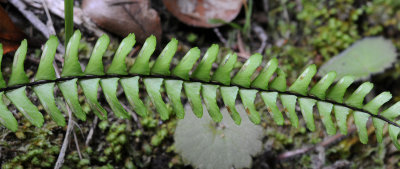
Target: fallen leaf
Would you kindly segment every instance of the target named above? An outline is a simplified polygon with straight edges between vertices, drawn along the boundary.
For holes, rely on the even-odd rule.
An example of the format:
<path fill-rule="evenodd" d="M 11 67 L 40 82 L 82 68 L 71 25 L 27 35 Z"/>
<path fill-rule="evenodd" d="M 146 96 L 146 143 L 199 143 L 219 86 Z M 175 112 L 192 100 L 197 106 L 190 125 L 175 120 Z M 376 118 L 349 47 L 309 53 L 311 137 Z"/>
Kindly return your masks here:
<path fill-rule="evenodd" d="M 344 51 L 338 55 L 334 57 L 321 66 L 318 73 L 319 76 L 322 76 L 326 74 L 331 71 L 336 71 L 337 75 L 336 80 L 337 80 L 346 75 L 350 75 L 354 76 L 356 80 L 366 79 L 373 74 L 379 73 L 392 66 L 393 63 L 396 59 L 396 49 L 392 42 L 381 37 L 369 37 L 361 40 L 355 43 Z"/>
<path fill-rule="evenodd" d="M 209 115 L 205 107 L 204 107 L 203 117 L 199 118 L 195 116 L 190 106 L 186 104 L 185 109 L 185 118 L 178 121 L 174 136 L 175 143 L 175 149 L 182 157 L 185 162 L 192 164 L 194 168 L 205 169 L 211 169 L 215 168 L 220 169 L 243 168 L 249 168 L 252 161 L 252 156 L 254 156 L 262 151 L 262 144 L 263 128 L 259 125 L 253 124 L 249 119 L 243 106 L 244 105 L 237 105 L 236 108 L 242 119 L 242 121 L 240 125 L 235 124 L 226 108 L 221 108 L 221 112 L 223 116 L 222 121 L 218 123 L 214 122 Z"/>
<path fill-rule="evenodd" d="M 83 10 L 85 15 L 91 18 L 91 20 L 104 29 L 120 36 L 124 37 L 131 33 L 135 33 L 136 39 L 140 42 L 144 42 L 147 37 L 151 35 L 155 35 L 159 41 L 161 38 L 161 26 L 160 19 L 158 13 L 154 9 L 150 8 L 150 0 L 83 0 L 82 5 Z"/>
<path fill-rule="evenodd" d="M 6 11 L 0 6 L 0 42 L 3 46 L 3 54 L 17 50 L 18 47 L 20 43 L 25 37 L 24 33 L 17 27 L 14 24 L 9 17 Z"/>
<path fill-rule="evenodd" d="M 223 21 L 228 22 L 232 21 L 239 13 L 243 3 L 246 0 L 163 0 L 163 2 L 169 12 L 170 12 L 181 21 L 189 25 L 208 28 L 215 27 L 222 25 L 222 23 L 215 24 L 209 23 L 209 19 L 218 19 Z"/>

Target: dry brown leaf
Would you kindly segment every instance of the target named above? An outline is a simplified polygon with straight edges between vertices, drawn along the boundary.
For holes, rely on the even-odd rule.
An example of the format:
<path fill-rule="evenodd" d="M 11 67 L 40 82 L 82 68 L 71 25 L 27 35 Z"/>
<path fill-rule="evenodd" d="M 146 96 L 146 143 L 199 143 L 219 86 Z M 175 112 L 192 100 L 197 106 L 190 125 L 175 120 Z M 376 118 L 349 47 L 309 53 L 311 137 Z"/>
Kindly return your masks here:
<path fill-rule="evenodd" d="M 24 33 L 17 27 L 14 24 L 9 17 L 6 11 L 0 6 L 0 42 L 3 46 L 3 54 L 14 51 L 18 48 L 20 41 L 22 41 L 25 37 Z"/>
<path fill-rule="evenodd" d="M 151 35 L 155 35 L 159 41 L 161 38 L 161 26 L 160 19 L 158 14 L 155 10 L 151 8 L 148 0 L 83 0 L 82 5 L 83 10 L 85 14 L 91 18 L 95 23 L 106 30 L 123 37 L 127 36 L 130 33 L 135 33 L 136 39 L 140 42 L 144 42 L 147 37 Z"/>
<path fill-rule="evenodd" d="M 222 24 L 210 24 L 209 21 L 211 19 L 221 19 L 225 21 L 225 22 L 229 22 L 233 20 L 239 13 L 242 6 L 244 0 L 163 0 L 164 5 L 166 6 L 169 12 L 170 12 L 181 21 L 189 25 L 208 28 L 220 26 Z"/>

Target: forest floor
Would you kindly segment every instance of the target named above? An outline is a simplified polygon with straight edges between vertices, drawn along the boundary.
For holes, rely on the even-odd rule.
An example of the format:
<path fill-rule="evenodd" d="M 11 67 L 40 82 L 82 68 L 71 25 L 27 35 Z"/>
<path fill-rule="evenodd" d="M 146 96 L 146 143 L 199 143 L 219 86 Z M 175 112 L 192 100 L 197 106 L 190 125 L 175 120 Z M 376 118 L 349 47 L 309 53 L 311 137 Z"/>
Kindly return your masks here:
<path fill-rule="evenodd" d="M 179 40 L 177 58 L 182 57 L 190 48 L 198 46 L 203 54 L 213 44 L 219 44 L 221 51 L 218 60 L 222 60 L 222 56 L 231 51 L 238 53 L 238 60 L 244 63 L 251 54 L 257 52 L 262 54 L 264 63 L 276 56 L 283 70 L 287 72 L 288 84 L 292 84 L 307 65 L 315 64 L 319 67 L 363 37 L 382 36 L 392 41 L 398 50 L 400 46 L 400 3 L 388 0 L 375 0 L 370 2 L 362 0 L 340 0 L 336 1 L 304 0 L 288 1 L 270 0 L 254 1 L 250 18 L 245 18 L 249 7 L 242 7 L 238 15 L 231 23 L 215 28 L 204 28 L 191 26 L 181 22 L 168 11 L 161 0 L 153 0 L 150 5 L 160 16 L 161 33 L 157 37 L 159 41 L 155 54 L 160 53 L 163 47 L 173 38 Z M 64 168 L 87 168 L 92 167 L 117 168 L 192 168 L 190 164 L 185 163 L 179 154 L 174 151 L 174 131 L 179 120 L 174 118 L 163 122 L 155 112 L 150 117 L 137 117 L 127 120 L 122 120 L 110 115 L 107 121 L 101 121 L 93 113 L 89 113 L 87 122 L 76 120 L 73 129 L 65 155 Z M 288 119 L 283 126 L 276 125 L 271 118 L 265 118 L 262 122 L 263 134 L 262 138 L 263 150 L 258 155 L 254 156 L 251 168 L 322 168 L 326 169 L 347 168 L 384 168 L 391 169 L 400 168 L 400 153 L 392 144 L 389 137 L 385 136 L 382 144 L 377 144 L 373 127 L 369 125 L 369 143 L 364 145 L 360 142 L 351 116 L 349 120 L 349 134 L 328 136 L 320 119 L 316 114 L 316 130 L 312 132 L 305 127 L 305 123 L 301 120 L 299 128 L 292 128 Z M 16 117 L 21 127 L 15 134 L 0 126 L 0 165 L 5 168 L 52 168 L 58 158 L 67 128 L 58 126 L 47 116 L 43 128 L 36 128 L 20 115 Z M 0 6 L 4 8 L 11 20 L 23 33 L 23 38 L 28 39 L 28 53 L 25 67 L 27 74 L 33 76 L 40 59 L 41 48 L 47 39 L 48 34 L 56 34 L 62 43 L 64 39 L 64 20 L 60 16 L 63 11 L 58 8 L 61 4 L 44 7 L 40 1 L 32 0 L 9 0 L 8 4 L 0 0 Z M 84 20 L 91 20 L 86 16 L 82 16 L 82 24 L 76 24 L 75 28 L 83 32 L 80 47 L 79 58 L 82 63 L 87 63 L 91 52 L 99 34 L 107 32 L 112 39 L 104 60 L 105 63 L 110 63 L 122 37 L 119 33 L 112 33 Z M 394 101 L 400 101 L 400 62 L 396 61 L 392 67 L 384 72 L 371 76 L 367 79 L 375 84 L 374 94 L 389 90 L 393 95 Z M 10 52 L 3 56 L 2 73 L 10 74 L 15 48 L 22 39 L 20 38 L 10 42 Z M 20 10 L 18 4 L 12 2 L 21 2 L 27 6 L 24 10 L 31 13 L 44 24 L 45 29 L 37 30 L 38 23 L 34 23 Z M 139 32 L 137 44 L 129 56 L 136 55 L 143 43 Z M 85 111 L 90 112 L 90 108 L 81 93 L 80 100 Z M 57 103 L 64 110 L 62 97 L 58 94 Z M 82 10 L 82 1 L 75 1 L 76 8 Z M 158 34 L 157 29 L 145 28 L 152 34 Z M 262 107 L 261 99 L 257 97 L 258 107 Z M 39 105 L 38 99 L 32 96 L 35 104 Z M 155 25 L 152 23 L 138 23 L 145 25 Z M 146 104 L 150 104 L 149 98 L 145 98 Z M 131 56 L 127 63 L 133 63 Z M 50 11 L 48 16 L 45 9 Z M 107 105 L 103 97 L 102 102 Z"/>

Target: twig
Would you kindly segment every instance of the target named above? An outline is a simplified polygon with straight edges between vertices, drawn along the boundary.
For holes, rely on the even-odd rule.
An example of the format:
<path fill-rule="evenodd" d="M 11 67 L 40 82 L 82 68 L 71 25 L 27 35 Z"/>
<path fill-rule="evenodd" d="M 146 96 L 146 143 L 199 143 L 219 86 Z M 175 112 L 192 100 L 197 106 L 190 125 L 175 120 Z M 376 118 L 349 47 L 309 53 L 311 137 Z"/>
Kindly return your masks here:
<path fill-rule="evenodd" d="M 88 135 L 86 139 L 85 145 L 88 146 L 93 136 L 93 134 L 98 122 L 98 118 L 99 117 L 95 116 L 93 123 L 89 131 Z"/>
<path fill-rule="evenodd" d="M 55 165 L 54 169 L 60 169 L 64 162 L 65 153 L 68 146 L 69 140 L 69 136 L 72 130 L 74 125 L 73 124 L 73 119 L 71 110 L 68 105 L 67 103 L 66 106 L 68 113 L 69 118 L 68 123 L 68 125 L 64 140 L 58 157 Z"/>
<path fill-rule="evenodd" d="M 355 126 L 352 126 L 349 130 L 348 134 L 346 135 L 341 134 L 337 134 L 334 136 L 328 138 L 323 141 L 317 145 L 298 149 L 290 151 L 285 152 L 280 154 L 277 159 L 280 161 L 284 161 L 288 159 L 290 159 L 296 156 L 307 153 L 308 152 L 315 149 L 315 148 L 320 146 L 325 147 L 338 142 L 338 141 L 342 140 L 347 137 L 354 133 L 357 129 Z"/>
<path fill-rule="evenodd" d="M 349 167 L 351 163 L 349 161 L 345 160 L 340 160 L 338 161 L 337 161 L 333 164 L 329 166 L 322 168 L 325 169 L 331 169 L 346 168 L 351 168 Z"/>
<path fill-rule="evenodd" d="M 9 0 L 9 2 L 19 10 L 25 18 L 29 20 L 32 25 L 38 30 L 47 38 L 51 37 L 50 36 L 50 32 L 48 28 L 41 20 L 36 17 L 34 13 L 28 10 L 26 10 L 26 5 L 22 2 L 19 0 Z M 60 53 L 64 53 L 65 48 L 64 47 L 64 46 L 60 44 L 59 46 L 58 44 L 57 51 Z M 57 60 L 60 58 L 56 57 Z M 60 62 L 62 61 L 60 60 L 59 60 Z"/>
<path fill-rule="evenodd" d="M 318 154 L 316 155 L 314 155 L 310 158 L 312 158 L 312 168 L 315 169 L 322 169 L 322 168 L 325 163 L 326 159 L 325 148 L 321 146 L 317 146 L 316 149 L 316 150 Z"/>
<path fill-rule="evenodd" d="M 40 60 L 36 58 L 35 57 L 34 55 L 36 54 L 33 53 L 28 56 L 30 57 L 26 57 L 26 60 L 35 64 L 39 64 L 40 62 Z"/>
<path fill-rule="evenodd" d="M 43 5 L 43 7 L 45 11 L 46 15 L 48 19 L 47 23 L 46 23 L 49 29 L 50 33 L 51 34 L 56 35 L 56 33 L 53 22 L 51 17 L 46 3 L 45 0 L 41 0 Z M 56 53 L 55 58 L 58 60 L 62 63 L 63 63 L 63 57 L 57 54 Z M 57 50 L 61 53 L 64 52 L 64 47 L 63 45 L 60 49 Z M 54 61 L 53 66 L 57 66 L 55 62 Z M 58 69 L 56 69 L 56 74 L 58 73 L 59 75 Z M 63 50 L 63 51 L 60 52 L 59 50 Z"/>
<path fill-rule="evenodd" d="M 49 32 L 49 31 L 46 25 L 41 22 L 31 11 L 26 10 L 26 5 L 22 2 L 19 0 L 9 0 L 9 2 L 17 8 L 25 17 L 27 19 L 31 22 L 36 29 L 37 29 L 44 35 L 48 38 Z"/>
<path fill-rule="evenodd" d="M 266 12 L 268 12 L 269 6 L 269 0 L 263 0 L 263 10 Z"/>
<path fill-rule="evenodd" d="M 78 151 L 78 153 L 80 160 L 82 160 L 82 156 L 80 150 L 78 141 L 76 135 L 76 134 L 73 130 L 72 134 L 73 133 L 75 143 L 77 151 Z"/>
<path fill-rule="evenodd" d="M 73 121 L 73 124 L 79 129 L 80 133 L 82 136 L 83 137 L 84 137 L 84 133 L 82 129 L 76 121 Z"/>
<path fill-rule="evenodd" d="M 224 43 L 225 46 L 227 46 L 227 41 L 223 36 L 219 30 L 218 28 L 214 28 L 213 30 L 221 42 Z"/>
<path fill-rule="evenodd" d="M 282 16 L 283 14 L 283 19 L 285 19 L 288 24 L 290 21 L 289 14 L 287 9 L 287 5 L 283 3 L 286 3 L 283 1 L 281 1 L 281 6 L 283 7 Z"/>
<path fill-rule="evenodd" d="M 131 109 L 123 103 L 121 103 L 121 104 L 125 110 L 129 111 L 127 112 L 131 114 L 133 119 L 136 123 L 139 128 L 141 128 L 141 125 L 139 121 L 138 123 L 138 117 L 135 112 L 131 111 Z"/>
<path fill-rule="evenodd" d="M 91 21 L 90 18 L 85 15 L 82 9 L 78 7 L 74 7 L 73 12 L 74 10 L 74 16 L 73 20 L 75 25 L 86 28 L 89 33 L 93 33 L 94 35 L 98 37 L 99 37 L 106 33 L 98 27 L 97 28 L 96 24 Z M 44 0 L 48 6 L 49 7 L 49 11 L 54 14 L 61 18 L 64 18 L 64 0 Z M 36 8 L 43 8 L 43 5 L 36 0 L 22 0 L 29 5 Z M 109 35 L 111 40 L 116 38 L 114 37 Z"/>
<path fill-rule="evenodd" d="M 301 0 L 295 0 L 296 4 L 296 9 L 295 7 L 296 11 L 297 13 L 298 11 L 298 13 L 302 11 L 303 7 L 302 2 Z"/>
<path fill-rule="evenodd" d="M 268 37 L 266 33 L 261 26 L 257 25 L 258 24 L 253 24 L 252 29 L 254 31 L 261 42 L 261 43 L 260 47 L 256 50 L 256 52 L 262 54 L 266 46 L 266 43 L 268 39 Z"/>
<path fill-rule="evenodd" d="M 239 51 L 239 53 L 237 53 L 238 56 L 243 58 L 248 59 L 250 57 L 250 53 L 245 50 L 244 44 L 240 33 L 238 31 L 237 36 L 237 43 Z"/>
<path fill-rule="evenodd" d="M 49 29 L 49 32 L 54 35 L 56 34 L 55 28 L 54 27 L 53 22 L 50 15 L 46 2 L 43 0 L 42 1 L 43 7 L 45 11 L 47 18 L 48 18 L 47 25 Z"/>
<path fill-rule="evenodd" d="M 56 63 L 54 62 L 53 61 L 53 66 L 55 70 L 56 76 L 58 79 L 60 76 L 60 70 L 59 72 L 58 67 Z"/>
<path fill-rule="evenodd" d="M 118 97 L 122 95 L 123 93 L 124 95 L 124 90 L 121 88 L 117 90 L 117 92 L 116 96 Z"/>
<path fill-rule="evenodd" d="M 2 138 L 1 139 L 2 143 L 3 142 L 5 138 L 10 132 L 5 132 L 7 133 L 4 133 Z M 1 153 L 2 151 L 2 146 L 0 146 L 0 161 L 3 153 Z"/>

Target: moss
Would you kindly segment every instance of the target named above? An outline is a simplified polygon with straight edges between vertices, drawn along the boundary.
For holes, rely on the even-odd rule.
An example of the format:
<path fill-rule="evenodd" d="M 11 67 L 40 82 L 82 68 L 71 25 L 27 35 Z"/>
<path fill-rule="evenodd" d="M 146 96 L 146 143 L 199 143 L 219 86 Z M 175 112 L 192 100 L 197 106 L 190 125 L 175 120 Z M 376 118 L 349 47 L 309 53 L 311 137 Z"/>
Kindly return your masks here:
<path fill-rule="evenodd" d="M 53 135 L 53 131 L 60 128 L 51 123 L 47 124 L 42 128 L 38 128 L 25 126 L 20 129 L 15 135 L 16 142 L 19 148 L 18 147 L 17 155 L 12 158 L 8 160 L 3 164 L 3 168 L 43 168 L 52 166 L 54 164 L 59 152 L 61 141 L 59 137 Z M 1 143 L 0 146 L 4 146 Z M 23 137 L 20 136 L 23 135 Z"/>

